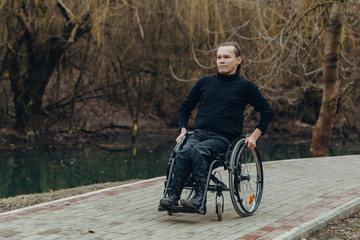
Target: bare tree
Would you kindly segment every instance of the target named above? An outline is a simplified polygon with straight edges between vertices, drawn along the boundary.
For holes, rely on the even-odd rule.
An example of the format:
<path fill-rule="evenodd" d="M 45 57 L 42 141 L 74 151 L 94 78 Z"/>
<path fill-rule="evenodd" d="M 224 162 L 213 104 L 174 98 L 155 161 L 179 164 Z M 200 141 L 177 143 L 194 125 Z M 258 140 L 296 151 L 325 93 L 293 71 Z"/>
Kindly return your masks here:
<path fill-rule="evenodd" d="M 185 59 L 192 59 L 188 51 L 188 45 L 183 41 L 186 36 L 187 32 L 184 28 L 184 24 L 178 19 L 176 12 L 176 4 L 164 0 L 155 2 L 147 1 L 134 1 L 119 1 L 119 6 L 123 6 L 120 11 L 113 15 L 109 18 L 106 30 L 106 38 L 104 46 L 104 51 L 109 63 L 108 72 L 114 72 L 115 78 L 110 79 L 112 84 L 117 84 L 117 87 L 112 90 L 117 92 L 117 99 L 113 97 L 113 101 L 120 103 L 124 103 L 129 113 L 132 122 L 131 131 L 133 140 L 141 126 L 139 122 L 140 112 L 144 115 L 156 117 L 155 115 L 160 115 L 160 117 L 177 121 L 176 118 L 179 98 L 183 98 L 184 86 L 172 78 L 169 71 L 169 65 L 173 55 L 181 61 Z M 192 68 L 183 64 L 179 68 L 184 67 L 183 72 Z M 116 120 L 120 122 L 121 118 Z M 156 111 L 154 115 L 154 107 Z"/>
<path fill-rule="evenodd" d="M 14 93 L 14 98 L 16 117 L 16 123 L 15 128 L 27 132 L 40 132 L 42 124 L 42 98 L 46 87 L 56 67 L 64 53 L 69 47 L 86 33 L 91 32 L 94 26 L 98 26 L 94 22 L 99 20 L 94 17 L 95 10 L 98 6 L 96 1 L 85 1 L 77 2 L 77 8 L 74 3 L 69 4 L 70 0 L 66 5 L 62 0 L 44 1 L 45 0 L 35 1 L 16 0 L 14 1 L 6 1 L 6 6 L 8 10 L 7 21 L 7 31 L 10 35 L 6 44 L 9 48 L 8 53 L 5 59 Z"/>
<path fill-rule="evenodd" d="M 1 129 L 4 125 L 5 117 L 5 96 L 5 91 L 3 85 L 3 78 L 5 70 L 5 62 L 4 60 L 7 53 L 7 51 L 5 43 L 8 36 L 8 34 L 5 27 L 5 23 L 2 21 L 0 21 L 0 28 L 5 30 L 1 32 L 0 41 L 0 127 Z M 0 4 L 0 17 L 6 15 L 6 9 L 4 9 L 5 3 L 3 2 L 1 3 Z"/>
<path fill-rule="evenodd" d="M 5 117 L 5 103 L 4 99 L 5 101 L 4 90 L 5 92 L 1 79 L 0 82 L 0 127 L 1 129 L 4 125 Z"/>
<path fill-rule="evenodd" d="M 323 94 L 319 117 L 313 129 L 313 136 L 310 151 L 312 156 L 316 157 L 319 156 L 329 156 L 329 143 L 337 109 L 339 97 L 339 90 L 338 69 L 340 53 L 341 38 L 343 26 L 342 23 L 342 17 L 344 13 L 344 6 L 345 4 L 343 0 L 335 0 L 333 3 L 325 32 L 325 38 L 326 40 L 324 49 L 325 49 L 324 53 L 325 59 L 323 65 Z"/>
<path fill-rule="evenodd" d="M 340 26 L 338 16 L 343 15 L 345 1 L 317 1 L 313 0 L 291 1 L 234 1 L 230 0 L 218 5 L 212 1 L 207 1 L 208 5 L 203 6 L 201 1 L 193 1 L 188 10 L 191 14 L 194 5 L 203 9 L 210 9 L 214 12 L 213 16 L 222 16 L 214 19 L 216 28 L 200 20 L 188 22 L 191 37 L 199 23 L 203 32 L 218 37 L 212 37 L 210 42 L 223 41 L 238 41 L 242 48 L 244 57 L 242 74 L 257 83 L 275 108 L 278 122 L 273 124 L 281 128 L 281 118 L 287 119 L 292 118 L 301 125 L 315 125 L 314 135 L 318 137 L 314 139 L 311 152 L 322 151 L 323 156 L 327 154 L 322 150 L 314 150 L 321 145 L 315 145 L 314 142 L 322 143 L 322 148 L 328 148 L 329 141 L 337 107 L 339 94 L 347 97 L 343 98 L 344 104 L 341 120 L 349 123 L 351 116 L 344 111 L 346 105 L 348 110 L 359 112 L 356 108 L 349 109 L 351 105 L 358 105 L 353 99 L 358 99 L 358 94 L 351 90 L 350 86 L 356 84 L 358 65 L 358 61 L 351 61 L 358 49 L 354 43 L 359 41 L 356 28 L 359 2 L 350 0 L 346 9 L 348 13 L 344 21 L 345 29 Z M 321 102 L 321 96 L 324 97 L 319 119 L 315 126 Z M 324 54 L 323 50 L 325 45 L 325 58 L 329 61 L 322 66 Z M 205 60 L 196 53 L 195 58 L 200 62 Z M 197 53 L 202 51 L 201 47 L 193 45 Z M 195 41 L 204 42 L 204 38 L 198 37 Z M 341 36 L 350 40 L 340 42 Z M 338 14 L 333 21 L 335 8 Z M 324 121 L 325 111 L 327 116 L 328 120 Z M 321 133 L 321 141 L 316 133 Z M 321 84 L 320 79 L 324 79 L 324 85 Z M 332 103 L 326 107 L 325 102 Z M 356 125 L 355 121 L 349 125 Z M 339 90 L 339 81 L 342 85 Z M 343 50 L 339 47 L 342 43 Z M 339 58 L 344 61 L 338 62 Z"/>
<path fill-rule="evenodd" d="M 1 24 L 4 28 L 0 44 L 1 74 L 10 77 L 15 95 L 16 127 L 27 131 L 33 129 L 38 130 L 45 121 L 47 130 L 51 126 L 68 129 L 82 129 L 90 132 L 107 128 L 129 129 L 134 137 L 142 127 L 141 118 L 146 115 L 164 121 L 170 126 L 177 126 L 177 114 L 180 103 L 193 82 L 203 74 L 214 74 L 216 46 L 223 41 L 239 41 L 243 54 L 242 75 L 256 83 L 270 101 L 276 112 L 276 119 L 272 125 L 281 132 L 282 123 L 291 120 L 309 129 L 316 123 L 321 105 L 324 75 L 323 64 L 323 53 L 331 10 L 337 1 L 315 0 L 290 1 L 202 0 L 186 1 L 148 0 L 81 0 L 77 1 L 63 0 L 16 1 L 0 1 L 2 12 Z M 360 129 L 360 123 L 354 118 L 359 112 L 359 74 L 360 64 L 357 58 L 360 53 L 359 20 L 359 1 L 349 0 L 344 8 L 346 12 L 343 17 L 342 39 L 338 57 L 339 108 L 333 124 L 344 134 L 346 129 Z M 118 109 L 127 110 L 125 114 L 116 113 Z M 257 116 L 250 114 L 247 119 Z"/>

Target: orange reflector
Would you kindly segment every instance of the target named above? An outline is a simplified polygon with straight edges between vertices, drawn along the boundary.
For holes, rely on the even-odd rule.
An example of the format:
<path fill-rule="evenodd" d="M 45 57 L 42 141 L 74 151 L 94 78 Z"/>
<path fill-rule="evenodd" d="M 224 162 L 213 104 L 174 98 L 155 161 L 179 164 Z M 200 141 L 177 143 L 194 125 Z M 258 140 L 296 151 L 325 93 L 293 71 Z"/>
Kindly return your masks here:
<path fill-rule="evenodd" d="M 255 195 L 254 194 L 250 196 L 249 200 L 249 204 L 252 204 L 253 200 L 254 202 Z"/>

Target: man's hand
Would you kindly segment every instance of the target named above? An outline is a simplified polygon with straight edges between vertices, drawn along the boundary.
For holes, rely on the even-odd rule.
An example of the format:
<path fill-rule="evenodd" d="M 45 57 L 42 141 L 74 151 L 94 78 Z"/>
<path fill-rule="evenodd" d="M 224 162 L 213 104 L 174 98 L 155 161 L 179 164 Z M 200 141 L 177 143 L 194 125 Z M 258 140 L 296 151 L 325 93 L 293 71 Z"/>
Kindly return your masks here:
<path fill-rule="evenodd" d="M 256 143 L 257 139 L 261 136 L 262 133 L 257 127 L 252 134 L 248 137 L 246 138 L 244 143 L 247 144 L 247 147 L 252 150 L 256 147 Z"/>
<path fill-rule="evenodd" d="M 249 136 L 251 137 L 247 137 L 245 140 L 245 144 L 247 144 L 247 147 L 252 150 L 256 147 L 256 141 L 253 137 Z"/>
<path fill-rule="evenodd" d="M 184 135 L 185 135 L 187 131 L 186 128 L 181 128 L 181 132 L 179 136 L 176 138 L 176 142 L 179 143 Z"/>

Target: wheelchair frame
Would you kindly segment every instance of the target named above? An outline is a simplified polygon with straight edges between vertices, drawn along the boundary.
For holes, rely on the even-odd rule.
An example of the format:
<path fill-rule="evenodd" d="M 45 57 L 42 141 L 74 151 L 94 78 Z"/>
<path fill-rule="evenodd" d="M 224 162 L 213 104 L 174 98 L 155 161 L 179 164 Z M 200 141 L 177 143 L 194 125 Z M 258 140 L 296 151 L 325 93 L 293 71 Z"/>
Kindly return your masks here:
<path fill-rule="evenodd" d="M 223 191 L 229 191 L 233 206 L 236 211 L 240 216 L 244 217 L 252 215 L 258 207 L 261 201 L 264 183 L 263 178 L 263 170 L 259 152 L 256 148 L 252 150 L 248 149 L 244 143 L 245 138 L 242 136 L 230 144 L 225 154 L 216 154 L 212 155 L 206 182 L 205 190 L 205 196 L 202 200 L 202 205 L 197 209 L 181 206 L 175 206 L 167 207 L 158 205 L 158 211 L 167 211 L 169 215 L 180 212 L 206 214 L 206 205 L 207 191 L 216 192 L 216 199 L 215 199 L 217 219 L 221 222 L 224 209 L 224 200 Z M 177 152 L 185 145 L 188 138 L 192 133 L 187 133 L 180 142 L 173 147 L 169 159 L 163 196 L 167 197 L 176 165 L 175 160 Z M 218 171 L 212 172 L 220 166 L 224 166 L 224 170 L 228 170 L 229 178 L 229 187 L 215 176 L 216 172 L 221 176 Z M 184 189 L 191 190 L 186 199 L 190 199 L 195 189 L 193 178 L 191 176 L 185 183 Z M 218 204 L 218 197 L 222 197 L 222 202 Z M 209 184 L 211 180 L 214 184 Z"/>

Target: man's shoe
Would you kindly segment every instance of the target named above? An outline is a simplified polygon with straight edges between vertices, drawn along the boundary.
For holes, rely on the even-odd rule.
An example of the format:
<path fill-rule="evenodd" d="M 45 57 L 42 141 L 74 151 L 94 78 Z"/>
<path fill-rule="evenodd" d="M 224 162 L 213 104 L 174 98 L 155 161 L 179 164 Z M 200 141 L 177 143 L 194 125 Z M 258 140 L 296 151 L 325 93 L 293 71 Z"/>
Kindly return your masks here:
<path fill-rule="evenodd" d="M 160 206 L 168 207 L 179 206 L 178 199 L 176 201 L 176 198 L 173 198 L 176 196 L 170 196 L 166 198 L 162 198 L 160 201 Z"/>
<path fill-rule="evenodd" d="M 188 207 L 196 209 L 200 207 L 202 204 L 203 194 L 201 194 L 195 193 L 194 197 L 192 197 L 192 198 L 188 200 L 186 199 L 182 199 L 180 200 L 180 204 L 185 207 Z"/>
<path fill-rule="evenodd" d="M 178 177 L 174 177 L 171 182 L 170 185 L 169 193 L 168 197 L 162 198 L 160 201 L 160 206 L 168 207 L 177 206 L 179 205 L 178 202 L 180 199 L 181 193 L 184 186 L 184 181 L 182 178 Z"/>
<path fill-rule="evenodd" d="M 206 179 L 195 179 L 195 195 L 189 200 L 185 199 L 181 199 L 180 202 L 181 205 L 187 207 L 193 208 L 196 209 L 200 207 L 201 207 L 204 196 L 206 198 L 205 190 L 206 184 Z M 205 198 L 205 202 L 204 206 L 206 204 L 206 200 Z"/>

